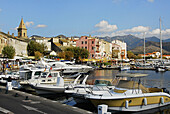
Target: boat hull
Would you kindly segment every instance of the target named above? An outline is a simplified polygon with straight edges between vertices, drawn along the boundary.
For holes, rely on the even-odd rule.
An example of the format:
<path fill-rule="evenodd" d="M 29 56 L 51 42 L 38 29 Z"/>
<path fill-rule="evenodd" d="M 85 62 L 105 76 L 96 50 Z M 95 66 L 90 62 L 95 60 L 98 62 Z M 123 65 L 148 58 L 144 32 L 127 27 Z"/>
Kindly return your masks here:
<path fill-rule="evenodd" d="M 99 105 L 104 104 L 108 105 L 108 106 L 110 110 L 121 111 L 142 111 L 163 106 L 168 105 L 170 104 L 170 98 L 167 96 L 149 96 L 147 97 L 148 96 L 144 97 L 129 98 L 117 99 L 91 99 L 91 102 L 97 107 Z M 161 99 L 163 99 L 163 103 L 162 104 Z M 126 101 L 128 102 L 126 105 Z M 146 99 L 146 101 L 143 100 Z"/>

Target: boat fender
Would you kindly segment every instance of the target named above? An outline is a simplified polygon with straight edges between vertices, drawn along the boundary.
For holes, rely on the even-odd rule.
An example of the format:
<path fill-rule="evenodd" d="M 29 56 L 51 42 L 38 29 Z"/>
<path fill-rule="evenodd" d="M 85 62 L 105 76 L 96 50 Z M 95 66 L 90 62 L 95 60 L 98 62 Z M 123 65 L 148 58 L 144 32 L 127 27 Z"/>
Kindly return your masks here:
<path fill-rule="evenodd" d="M 127 99 L 125 102 L 125 108 L 128 109 L 129 101 Z"/>
<path fill-rule="evenodd" d="M 144 98 L 143 100 L 144 102 L 145 107 L 147 104 L 147 98 Z"/>
<path fill-rule="evenodd" d="M 161 104 L 164 104 L 164 99 L 165 98 L 161 97 Z"/>

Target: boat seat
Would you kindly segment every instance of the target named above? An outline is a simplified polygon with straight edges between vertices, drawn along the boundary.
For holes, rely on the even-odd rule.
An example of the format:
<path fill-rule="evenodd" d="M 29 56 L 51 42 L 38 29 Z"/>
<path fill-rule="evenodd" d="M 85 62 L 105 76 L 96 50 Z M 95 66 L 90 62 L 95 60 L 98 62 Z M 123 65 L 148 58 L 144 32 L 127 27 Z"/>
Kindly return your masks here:
<path fill-rule="evenodd" d="M 141 84 L 140 83 L 140 88 L 142 91 L 142 93 L 150 93 L 149 89 L 145 87 Z"/>

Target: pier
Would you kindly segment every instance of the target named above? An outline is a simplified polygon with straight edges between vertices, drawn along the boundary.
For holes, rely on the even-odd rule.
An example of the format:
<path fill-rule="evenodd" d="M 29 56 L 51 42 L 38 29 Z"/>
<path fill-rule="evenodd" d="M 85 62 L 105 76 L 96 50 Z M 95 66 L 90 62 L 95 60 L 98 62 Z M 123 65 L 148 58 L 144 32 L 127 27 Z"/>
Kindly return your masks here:
<path fill-rule="evenodd" d="M 1 100 L 0 105 L 0 113 L 11 114 L 39 114 L 69 114 L 92 114 L 92 112 L 77 108 L 78 107 L 73 107 L 65 104 L 59 103 L 61 102 L 51 100 L 38 96 L 23 92 L 16 90 L 6 91 L 6 89 L 4 86 L 0 86 L 0 96 Z"/>

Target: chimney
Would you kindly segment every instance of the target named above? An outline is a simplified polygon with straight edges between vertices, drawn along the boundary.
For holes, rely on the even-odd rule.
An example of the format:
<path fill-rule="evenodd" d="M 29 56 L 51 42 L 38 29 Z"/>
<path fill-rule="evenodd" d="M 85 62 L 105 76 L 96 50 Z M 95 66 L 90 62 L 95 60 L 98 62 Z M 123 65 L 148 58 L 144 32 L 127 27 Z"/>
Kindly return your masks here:
<path fill-rule="evenodd" d="M 12 37 L 14 37 L 14 33 L 12 33 Z"/>
<path fill-rule="evenodd" d="M 9 31 L 8 30 L 8 35 L 10 35 Z"/>

